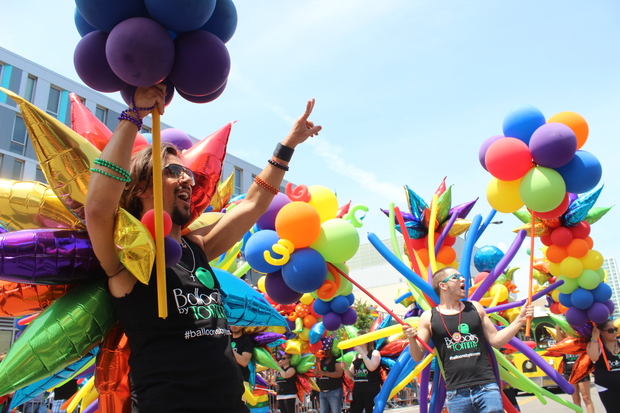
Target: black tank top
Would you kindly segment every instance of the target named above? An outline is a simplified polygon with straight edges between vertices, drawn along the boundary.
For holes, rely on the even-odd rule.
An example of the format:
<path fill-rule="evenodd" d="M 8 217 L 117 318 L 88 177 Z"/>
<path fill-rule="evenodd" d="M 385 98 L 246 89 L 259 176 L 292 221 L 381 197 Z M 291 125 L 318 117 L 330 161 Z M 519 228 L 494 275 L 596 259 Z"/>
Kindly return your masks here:
<path fill-rule="evenodd" d="M 479 314 L 471 302 L 463 301 L 465 306 L 461 316 L 461 323 L 459 327 L 459 315 L 440 315 L 436 307 L 432 309 L 431 316 L 432 339 L 437 349 L 444 370 L 447 389 L 452 390 L 460 388 L 497 382 L 488 356 L 487 344 Z"/>
<path fill-rule="evenodd" d="M 363 359 L 356 357 L 353 362 L 354 370 L 354 379 L 353 377 L 354 384 L 353 391 L 354 393 L 375 391 L 381 387 L 380 366 L 373 371 L 368 370 L 364 363 Z"/>
<path fill-rule="evenodd" d="M 149 286 L 137 282 L 130 294 L 113 300 L 120 322 L 127 336 L 131 351 L 129 362 L 131 371 L 132 389 L 137 399 L 134 403 L 134 411 L 147 412 L 177 412 L 181 413 L 213 411 L 230 411 L 245 410 L 241 398 L 243 391 L 242 378 L 231 348 L 231 337 L 220 294 L 220 284 L 210 267 L 203 250 L 185 238 L 189 247 L 182 248 L 183 254 L 179 265 L 193 271 L 193 273 L 176 266 L 166 269 L 168 315 L 165 319 L 158 317 L 156 277 L 154 267 Z M 194 275 L 200 271 L 206 274 L 208 288 Z"/>
<path fill-rule="evenodd" d="M 297 393 L 297 389 L 296 380 L 297 382 L 296 374 L 288 378 L 283 377 L 279 371 L 276 378 L 276 382 L 278 386 L 277 395 L 293 395 Z M 295 367 L 290 367 L 285 370 L 287 371 L 290 369 Z"/>
<path fill-rule="evenodd" d="M 595 364 L 594 375 L 596 384 L 615 391 L 620 391 L 620 355 L 614 356 L 603 344 L 603 350 L 605 353 L 607 360 L 607 366 L 602 353 Z M 608 365 L 610 369 L 608 372 Z M 618 342 L 619 346 L 620 342 Z"/>
<path fill-rule="evenodd" d="M 342 377 L 336 378 L 324 376 L 317 377 L 317 384 L 322 391 L 333 390 L 338 389 L 342 387 Z M 320 361 L 320 367 L 322 371 L 331 372 L 336 372 L 336 359 L 332 357 L 331 361 L 327 364 L 324 359 Z"/>

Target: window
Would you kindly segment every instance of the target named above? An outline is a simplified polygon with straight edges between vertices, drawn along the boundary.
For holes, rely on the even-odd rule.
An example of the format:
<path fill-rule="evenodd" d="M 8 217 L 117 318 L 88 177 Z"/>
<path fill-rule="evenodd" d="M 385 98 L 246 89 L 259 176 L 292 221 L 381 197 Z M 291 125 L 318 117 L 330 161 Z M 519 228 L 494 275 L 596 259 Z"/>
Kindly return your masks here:
<path fill-rule="evenodd" d="M 26 143 L 28 138 L 27 131 L 23 118 L 20 116 L 16 116 L 14 121 L 12 137 L 11 138 L 9 150 L 14 153 L 21 155 L 25 154 Z"/>
<path fill-rule="evenodd" d="M 53 87 L 50 87 L 50 92 L 49 92 L 47 108 L 47 113 L 57 118 L 58 116 L 58 112 L 60 104 L 61 91 Z"/>
<path fill-rule="evenodd" d="M 233 195 L 240 195 L 242 192 L 243 171 L 241 168 L 235 167 L 234 172 L 234 188 Z"/>
<path fill-rule="evenodd" d="M 36 169 L 36 179 L 38 182 L 47 183 L 47 180 L 40 166 L 37 166 Z"/>
<path fill-rule="evenodd" d="M 144 126 L 144 124 L 140 132 L 140 133 L 145 134 L 143 133 L 148 133 L 148 134 L 152 133 L 151 128 L 147 126 Z"/>
<path fill-rule="evenodd" d="M 27 77 L 25 90 L 24 93 L 24 97 L 27 101 L 32 102 L 34 95 L 35 88 L 36 84 L 36 78 L 31 75 Z"/>
<path fill-rule="evenodd" d="M 107 122 L 108 112 L 105 108 L 98 106 L 97 105 L 95 115 L 102 123 L 106 124 Z"/>
<path fill-rule="evenodd" d="M 13 168 L 11 176 L 11 179 L 16 180 L 22 180 L 23 171 L 24 165 L 24 161 L 18 159 L 14 159 Z"/>

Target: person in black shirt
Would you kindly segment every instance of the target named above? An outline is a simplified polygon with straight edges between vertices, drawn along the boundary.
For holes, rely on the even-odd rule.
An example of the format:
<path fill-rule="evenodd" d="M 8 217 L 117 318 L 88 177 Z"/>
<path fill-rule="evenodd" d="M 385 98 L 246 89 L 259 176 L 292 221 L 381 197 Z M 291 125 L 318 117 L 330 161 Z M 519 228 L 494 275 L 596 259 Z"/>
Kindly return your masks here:
<path fill-rule="evenodd" d="M 618 329 L 614 324 L 613 320 L 609 319 L 604 323 L 597 324 L 592 332 L 591 341 L 587 344 L 586 349 L 587 354 L 594 363 L 594 377 L 598 392 L 602 403 L 608 413 L 617 412 L 620 405 L 620 355 L 619 353 L 620 343 L 618 339 Z M 601 342 L 603 347 L 601 350 Z"/>
<path fill-rule="evenodd" d="M 246 382 L 250 382 L 250 371 L 248 367 L 253 354 L 254 344 L 254 340 L 248 335 L 244 334 L 243 327 L 237 326 L 229 326 L 232 334 L 231 344 L 235 358 L 241 369 L 243 381 Z"/>
<path fill-rule="evenodd" d="M 129 360 L 134 412 L 196 413 L 208 411 L 247 412 L 248 408 L 242 403 L 243 385 L 231 346 L 230 332 L 223 306 L 219 282 L 208 262 L 226 252 L 243 236 L 269 207 L 281 184 L 295 148 L 322 129 L 308 119 L 314 107 L 314 100 L 308 101 L 305 112 L 295 122 L 290 132 L 277 147 L 267 166 L 256 176 L 243 201 L 216 222 L 182 236 L 182 232 L 194 215 L 192 195 L 209 195 L 209 174 L 219 173 L 215 165 L 211 170 L 193 171 L 186 167 L 180 149 L 167 143 L 160 148 L 147 147 L 133 154 L 134 141 L 145 117 L 154 109 L 163 115 L 166 85 L 161 84 L 150 87 L 138 87 L 133 97 L 132 106 L 121 115 L 114 133 L 99 157 L 93 161 L 84 209 L 87 228 L 95 255 L 108 276 L 108 288 L 121 325 L 127 336 L 131 354 Z M 172 223 L 168 238 L 182 245 L 181 261 L 165 269 L 168 317 L 159 317 L 155 264 L 149 285 L 141 283 L 121 262 L 116 239 L 118 205 L 139 220 L 155 206 L 153 182 L 153 172 L 161 176 L 163 211 L 170 216 Z M 153 171 L 153 156 L 162 160 L 162 170 Z M 212 161 L 216 166 L 218 161 L 214 156 Z"/>
<path fill-rule="evenodd" d="M 432 279 L 433 287 L 440 299 L 439 305 L 421 315 L 417 329 L 409 325 L 403 325 L 403 331 L 409 340 L 411 357 L 419 363 L 424 355 L 424 348 L 417 342 L 417 336 L 426 343 L 430 342 L 431 338 L 437 349 L 443 368 L 447 388 L 446 397 L 447 408 L 450 412 L 503 413 L 502 398 L 487 351 L 487 343 L 497 348 L 502 348 L 517 333 L 528 317 L 533 316 L 533 306 L 523 306 L 520 313 L 511 324 L 499 331 L 487 316 L 483 306 L 477 302 L 461 301 L 465 298 L 464 277 L 454 267 L 445 267 L 434 274 Z"/>
<path fill-rule="evenodd" d="M 374 349 L 374 342 L 369 342 L 353 347 L 358 353 L 349 367 L 343 366 L 345 374 L 353 380 L 352 400 L 350 406 L 349 413 L 360 413 L 364 411 L 367 413 L 372 413 L 374 406 L 374 399 L 381 390 L 381 380 L 379 370 L 381 359 L 379 351 Z M 360 330 L 359 335 L 367 334 L 366 330 Z"/>
<path fill-rule="evenodd" d="M 342 383 L 343 369 L 341 364 L 337 362 L 330 348 L 325 348 L 323 359 L 317 359 L 315 370 L 316 381 L 320 391 L 319 397 L 320 407 L 320 413 L 341 413 L 343 402 L 343 381 Z"/>
<path fill-rule="evenodd" d="M 278 360 L 278 364 L 281 369 L 282 370 L 270 376 L 270 383 L 276 387 L 277 391 L 277 402 L 280 413 L 295 413 L 295 408 L 297 397 L 297 384 L 296 369 L 290 364 L 291 354 L 286 353 Z"/>

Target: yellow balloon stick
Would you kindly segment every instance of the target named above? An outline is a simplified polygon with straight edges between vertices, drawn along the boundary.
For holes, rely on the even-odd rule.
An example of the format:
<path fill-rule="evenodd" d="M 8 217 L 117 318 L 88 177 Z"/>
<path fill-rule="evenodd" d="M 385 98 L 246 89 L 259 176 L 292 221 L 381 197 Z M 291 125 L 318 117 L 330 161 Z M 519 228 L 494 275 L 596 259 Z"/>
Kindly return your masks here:
<path fill-rule="evenodd" d="M 71 411 L 71 412 L 75 410 L 79 402 L 83 399 L 85 395 L 91 391 L 94 385 L 95 378 L 93 375 L 78 391 L 73 398 L 67 407 L 65 411 Z"/>
<path fill-rule="evenodd" d="M 435 251 L 435 225 L 437 217 L 438 207 L 438 194 L 433 194 L 430 210 L 431 212 L 428 227 L 428 243 L 429 265 L 431 266 L 433 275 L 438 269 L 437 266 Z M 429 280 L 430 283 L 433 280 Z M 429 276 L 430 279 L 430 273 Z"/>
<path fill-rule="evenodd" d="M 152 145 L 153 181 L 155 238 L 156 250 L 156 264 L 157 296 L 158 302 L 158 314 L 160 318 L 167 318 L 168 314 L 167 308 L 166 291 L 166 272 L 164 248 L 163 209 L 163 188 L 161 150 L 161 130 L 160 115 L 156 107 L 152 112 L 153 123 L 152 128 Z"/>
<path fill-rule="evenodd" d="M 402 325 L 398 324 L 391 326 L 387 327 L 374 331 L 368 333 L 354 338 L 342 341 L 338 343 L 338 349 L 345 349 L 352 348 L 358 345 L 366 343 L 390 336 L 402 332 Z M 408 323 L 416 327 L 418 322 L 418 317 L 415 317 L 404 320 Z"/>
<path fill-rule="evenodd" d="M 397 393 L 401 390 L 419 374 L 432 360 L 436 355 L 435 351 L 427 355 L 402 381 L 393 388 L 388 398 L 389 399 L 395 397 Z"/>

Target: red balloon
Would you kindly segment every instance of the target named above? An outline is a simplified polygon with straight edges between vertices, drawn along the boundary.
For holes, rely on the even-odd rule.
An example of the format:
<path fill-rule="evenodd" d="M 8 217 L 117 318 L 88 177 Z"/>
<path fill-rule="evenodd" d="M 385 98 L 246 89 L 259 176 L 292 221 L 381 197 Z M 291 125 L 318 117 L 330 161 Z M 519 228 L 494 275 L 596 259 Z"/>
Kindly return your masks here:
<path fill-rule="evenodd" d="M 567 192 L 562 202 L 557 207 L 550 211 L 544 212 L 535 212 L 535 217 L 543 219 L 551 219 L 559 217 L 565 213 L 569 205 L 569 197 Z"/>
<path fill-rule="evenodd" d="M 322 348 L 322 341 L 320 340 L 313 344 L 309 344 L 308 349 L 311 353 L 315 354 L 321 350 Z"/>
<path fill-rule="evenodd" d="M 553 241 L 551 239 L 550 233 L 549 235 L 545 235 L 540 237 L 541 242 L 546 246 L 550 246 L 553 245 Z"/>
<path fill-rule="evenodd" d="M 565 247 L 569 245 L 573 239 L 573 235 L 570 229 L 563 227 L 555 228 L 551 234 L 551 239 L 554 244 L 561 247 Z"/>
<path fill-rule="evenodd" d="M 578 224 L 570 228 L 574 238 L 579 238 L 584 239 L 589 236 L 591 228 L 589 223 L 585 221 L 580 221 Z"/>
<path fill-rule="evenodd" d="M 152 235 L 153 239 L 155 239 L 155 212 L 152 208 L 144 214 L 141 220 L 142 223 Z M 171 219 L 169 215 L 166 211 L 163 211 L 163 216 L 164 236 L 167 236 L 170 232 L 172 227 L 172 223 Z"/>
<path fill-rule="evenodd" d="M 526 143 L 518 139 L 510 137 L 506 137 L 497 140 L 490 145 L 485 155 L 485 163 L 488 171 L 496 178 L 505 181 L 513 181 L 521 178 L 532 168 L 532 158 L 528 147 Z"/>
<path fill-rule="evenodd" d="M 443 246 L 453 246 L 456 242 L 456 237 L 450 236 L 448 236 L 444 239 Z"/>
<path fill-rule="evenodd" d="M 489 274 L 490 273 L 485 271 L 483 272 L 478 273 L 475 277 L 474 283 L 476 284 L 480 282 L 486 278 Z"/>
<path fill-rule="evenodd" d="M 119 413 L 131 411 L 131 404 L 129 376 L 129 367 L 128 362 L 130 351 L 127 338 L 119 324 L 109 332 L 101 346 L 97 366 L 95 372 L 95 384 L 99 394 L 99 406 L 102 412 L 110 412 Z"/>

